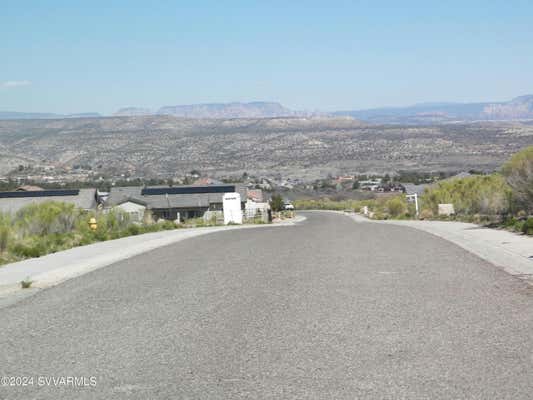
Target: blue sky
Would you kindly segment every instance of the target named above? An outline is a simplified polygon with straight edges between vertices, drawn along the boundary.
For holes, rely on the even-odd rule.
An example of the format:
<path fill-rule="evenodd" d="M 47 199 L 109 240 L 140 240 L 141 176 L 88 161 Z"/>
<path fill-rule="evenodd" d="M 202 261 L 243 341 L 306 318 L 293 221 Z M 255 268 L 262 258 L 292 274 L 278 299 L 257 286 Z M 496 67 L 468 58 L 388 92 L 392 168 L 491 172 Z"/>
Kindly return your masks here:
<path fill-rule="evenodd" d="M 140 106 L 154 108 L 166 105 L 214 102 L 267 100 L 279 102 L 294 109 L 321 110 L 350 109 L 405 105 L 429 101 L 495 101 L 533 92 L 533 2 L 529 1 L 311 1 L 55 1 L 0 0 L 0 110 L 67 113 L 95 111 L 108 114 L 123 106 Z"/>

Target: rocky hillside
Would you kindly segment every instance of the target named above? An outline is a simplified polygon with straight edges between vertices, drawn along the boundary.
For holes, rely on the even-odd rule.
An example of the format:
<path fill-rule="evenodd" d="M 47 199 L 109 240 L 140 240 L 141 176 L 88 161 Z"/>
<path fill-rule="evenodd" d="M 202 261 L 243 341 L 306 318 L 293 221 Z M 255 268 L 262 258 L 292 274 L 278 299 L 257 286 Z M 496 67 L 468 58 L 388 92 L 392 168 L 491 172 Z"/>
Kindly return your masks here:
<path fill-rule="evenodd" d="M 486 105 L 483 109 L 481 114 L 485 119 L 496 120 L 530 119 L 533 119 L 533 95 L 528 95 L 524 96 L 518 97 L 506 103 L 499 103 Z"/>
<path fill-rule="evenodd" d="M 348 118 L 184 119 L 166 115 L 152 116 L 43 120 L 0 121 L 0 174 L 7 174 L 19 165 L 62 168 L 67 169 L 82 165 L 99 174 L 153 177 L 171 177 L 196 169 L 215 175 L 250 173 L 267 176 L 278 175 L 305 178 L 319 178 L 329 174 L 376 172 L 390 172 L 400 170 L 435 171 L 446 170 L 450 171 L 474 169 L 491 170 L 498 168 L 508 156 L 523 147 L 533 144 L 533 125 L 504 123 L 453 124 L 421 127 L 413 126 L 369 126 Z"/>

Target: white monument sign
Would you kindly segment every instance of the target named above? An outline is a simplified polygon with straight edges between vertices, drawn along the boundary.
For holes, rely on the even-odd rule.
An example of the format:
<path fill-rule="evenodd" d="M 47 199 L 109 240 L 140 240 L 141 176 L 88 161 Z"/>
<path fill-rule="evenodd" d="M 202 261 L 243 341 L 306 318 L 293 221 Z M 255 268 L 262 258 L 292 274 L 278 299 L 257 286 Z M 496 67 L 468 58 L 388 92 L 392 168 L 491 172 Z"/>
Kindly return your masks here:
<path fill-rule="evenodd" d="M 223 204 L 224 224 L 234 223 L 235 224 L 242 224 L 243 217 L 241 207 L 241 199 L 240 194 L 235 192 L 236 193 L 225 193 L 223 197 Z"/>
<path fill-rule="evenodd" d="M 450 203 L 451 204 L 438 204 L 438 215 L 441 216 L 450 216 L 454 214 L 455 214 L 454 207 L 454 205 Z"/>

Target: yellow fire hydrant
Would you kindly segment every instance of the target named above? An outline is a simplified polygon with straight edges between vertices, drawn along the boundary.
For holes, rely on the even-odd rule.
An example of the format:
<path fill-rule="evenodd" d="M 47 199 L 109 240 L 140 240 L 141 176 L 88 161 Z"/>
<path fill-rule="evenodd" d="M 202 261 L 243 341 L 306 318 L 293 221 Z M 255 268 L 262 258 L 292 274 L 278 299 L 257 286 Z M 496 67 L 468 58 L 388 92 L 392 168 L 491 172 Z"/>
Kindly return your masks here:
<path fill-rule="evenodd" d="M 97 218 L 91 217 L 88 223 L 91 230 L 95 231 L 98 227 L 96 219 Z"/>

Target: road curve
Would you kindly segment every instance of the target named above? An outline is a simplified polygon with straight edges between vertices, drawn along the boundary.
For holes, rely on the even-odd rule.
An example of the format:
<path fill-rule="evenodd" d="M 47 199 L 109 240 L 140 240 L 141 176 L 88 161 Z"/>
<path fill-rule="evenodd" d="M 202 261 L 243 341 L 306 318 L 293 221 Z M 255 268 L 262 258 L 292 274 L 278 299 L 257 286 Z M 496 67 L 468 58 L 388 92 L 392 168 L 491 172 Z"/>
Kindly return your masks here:
<path fill-rule="evenodd" d="M 0 385 L 0 399 L 434 399 L 530 399 L 533 392 L 533 290 L 528 285 L 454 245 L 423 232 L 403 227 L 355 222 L 337 213 L 309 213 L 306 222 L 290 227 L 221 232 L 190 239 L 124 261 L 43 291 L 0 310 L 0 376 L 34 378 L 25 387 Z M 77 381 L 61 381 L 61 377 L 77 377 Z"/>

